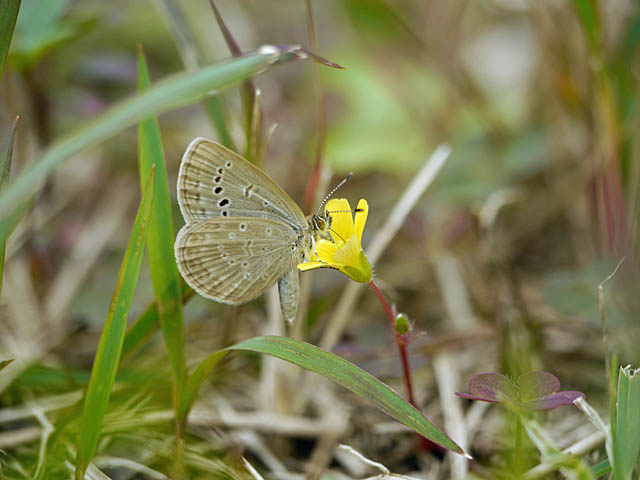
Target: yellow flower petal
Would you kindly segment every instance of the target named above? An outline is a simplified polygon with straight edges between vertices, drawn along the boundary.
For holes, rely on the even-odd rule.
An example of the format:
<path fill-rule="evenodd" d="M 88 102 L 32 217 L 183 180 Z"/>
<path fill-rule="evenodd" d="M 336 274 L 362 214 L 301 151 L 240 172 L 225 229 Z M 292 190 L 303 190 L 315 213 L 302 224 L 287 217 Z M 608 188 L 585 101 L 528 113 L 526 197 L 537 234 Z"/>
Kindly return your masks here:
<path fill-rule="evenodd" d="M 330 229 L 333 240 L 337 243 L 345 243 L 355 233 L 353 221 L 353 216 L 349 202 L 345 199 L 332 199 L 327 202 L 325 209 L 325 212 L 330 215 L 331 219 Z"/>
<path fill-rule="evenodd" d="M 309 261 L 311 262 L 306 262 L 298 264 L 297 266 L 298 270 L 302 271 L 306 271 L 320 268 L 327 267 L 327 264 L 322 262 L 316 261 Z"/>
<path fill-rule="evenodd" d="M 354 264 L 357 262 L 359 254 L 359 248 L 357 238 L 354 234 L 354 236 L 350 237 L 346 244 L 340 248 L 335 252 L 333 256 L 333 260 L 337 263 L 345 265 Z"/>
<path fill-rule="evenodd" d="M 335 254 L 339 247 L 339 246 L 332 242 L 322 239 L 316 242 L 316 246 L 314 254 L 318 254 L 317 255 L 318 260 L 328 263 L 333 262 Z"/>
<path fill-rule="evenodd" d="M 358 246 L 361 247 L 361 240 L 364 228 L 368 214 L 368 202 L 364 199 L 360 199 L 358 203 L 355 215 L 355 223 L 354 227 L 355 229 L 355 233 L 358 239 Z"/>

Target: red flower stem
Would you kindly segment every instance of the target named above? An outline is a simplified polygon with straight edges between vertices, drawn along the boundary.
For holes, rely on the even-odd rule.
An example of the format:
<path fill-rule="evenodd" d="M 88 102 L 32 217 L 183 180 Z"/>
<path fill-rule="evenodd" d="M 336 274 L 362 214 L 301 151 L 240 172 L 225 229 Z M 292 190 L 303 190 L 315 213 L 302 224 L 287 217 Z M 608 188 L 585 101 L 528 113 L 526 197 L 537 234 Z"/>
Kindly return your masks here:
<path fill-rule="evenodd" d="M 409 403 L 418 409 L 417 403 L 415 402 L 411 378 L 411 373 L 407 350 L 408 340 L 407 335 L 400 335 L 395 330 L 395 318 L 388 303 L 372 279 L 368 284 L 368 285 L 375 294 L 382 306 L 388 318 L 393 335 L 399 350 L 403 368 L 403 373 L 405 381 Z"/>

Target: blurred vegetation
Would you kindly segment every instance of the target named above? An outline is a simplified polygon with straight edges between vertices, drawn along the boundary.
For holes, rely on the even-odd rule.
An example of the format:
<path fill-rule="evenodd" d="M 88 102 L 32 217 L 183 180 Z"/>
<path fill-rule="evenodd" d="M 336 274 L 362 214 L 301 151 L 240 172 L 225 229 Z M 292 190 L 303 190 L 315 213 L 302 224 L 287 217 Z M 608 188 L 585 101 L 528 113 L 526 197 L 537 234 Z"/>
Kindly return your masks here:
<path fill-rule="evenodd" d="M 303 315 L 292 329 L 285 329 L 268 294 L 238 309 L 208 301 L 172 282 L 172 292 L 160 291 L 158 261 L 167 267 L 170 238 L 149 244 L 127 315 L 137 329 L 124 339 L 124 351 L 102 424 L 102 434 L 85 478 L 251 478 L 243 457 L 267 478 L 365 478 L 377 472 L 335 446 L 344 442 L 394 472 L 424 478 L 598 478 L 620 464 L 617 475 L 638 475 L 637 448 L 622 436 L 626 420 L 638 431 L 638 414 L 615 401 L 618 388 L 631 403 L 639 395 L 637 377 L 609 366 L 612 353 L 622 366 L 640 367 L 639 241 L 640 187 L 640 4 L 632 0 L 525 1 L 369 0 L 215 0 L 230 37 L 225 38 L 208 0 L 21 0 L 0 0 L 0 239 L 8 235 L 0 301 L 0 478 L 71 478 L 75 459 L 85 392 L 123 261 L 151 160 L 165 164 L 169 192 L 148 231 L 175 233 L 182 223 L 174 188 L 181 155 L 193 137 L 213 138 L 256 160 L 300 205 L 316 180 L 318 197 L 350 171 L 355 175 L 338 193 L 352 202 L 366 197 L 370 208 L 363 246 L 376 236 L 408 184 L 438 145 L 448 142 L 454 150 L 433 186 L 415 207 L 374 268 L 377 284 L 410 320 L 413 339 L 409 349 L 417 406 L 475 458 L 471 462 L 426 447 L 415 435 L 361 399 L 291 365 L 237 352 L 210 366 L 188 420 L 179 417 L 183 389 L 189 373 L 213 352 L 258 335 L 285 335 L 330 349 L 404 394 L 401 366 L 383 311 L 368 290 L 348 312 L 346 325 L 338 326 L 348 280 L 335 271 L 303 273 Z M 613 453 L 585 414 L 571 406 L 521 419 L 513 412 L 444 395 L 451 389 L 463 392 L 466 379 L 479 372 L 499 371 L 513 378 L 537 369 L 554 373 L 564 389 L 584 391 L 590 405 L 614 428 Z M 140 92 L 190 80 L 189 73 L 266 45 L 299 45 L 347 68 L 340 70 L 282 55 L 274 67 L 251 55 L 235 59 L 245 69 L 210 94 L 204 81 L 158 107 L 137 110 L 103 136 L 83 143 L 82 135 L 114 105 L 140 105 L 138 47 L 144 48 L 149 78 L 141 76 Z M 78 148 L 43 173 L 41 160 L 74 140 Z M 575 458 L 560 451 L 590 437 L 597 439 Z M 28 190 L 9 190 L 19 178 Z M 182 292 L 184 310 L 174 305 Z"/>

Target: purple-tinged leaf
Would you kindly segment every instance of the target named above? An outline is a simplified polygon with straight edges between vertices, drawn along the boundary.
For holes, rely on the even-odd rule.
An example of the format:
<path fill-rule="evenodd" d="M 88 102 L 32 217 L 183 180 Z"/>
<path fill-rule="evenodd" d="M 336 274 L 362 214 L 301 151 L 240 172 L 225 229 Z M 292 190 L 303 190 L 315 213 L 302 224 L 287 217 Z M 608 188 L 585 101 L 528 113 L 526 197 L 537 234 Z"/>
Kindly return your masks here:
<path fill-rule="evenodd" d="M 545 397 L 525 402 L 521 405 L 527 410 L 547 410 L 566 405 L 572 405 L 575 400 L 580 397 L 584 398 L 586 397 L 584 393 L 576 391 L 561 391 Z"/>
<path fill-rule="evenodd" d="M 517 399 L 517 392 L 515 386 L 507 377 L 499 373 L 491 372 L 477 374 L 470 378 L 467 384 L 467 388 L 470 394 L 490 402 L 497 402 L 502 401 L 505 397 L 513 399 Z"/>
<path fill-rule="evenodd" d="M 557 392 L 560 388 L 560 382 L 556 376 L 547 372 L 539 371 L 534 372 L 530 372 L 521 376 L 518 381 L 519 392 L 520 396 L 519 397 L 521 402 L 527 402 L 549 396 Z"/>

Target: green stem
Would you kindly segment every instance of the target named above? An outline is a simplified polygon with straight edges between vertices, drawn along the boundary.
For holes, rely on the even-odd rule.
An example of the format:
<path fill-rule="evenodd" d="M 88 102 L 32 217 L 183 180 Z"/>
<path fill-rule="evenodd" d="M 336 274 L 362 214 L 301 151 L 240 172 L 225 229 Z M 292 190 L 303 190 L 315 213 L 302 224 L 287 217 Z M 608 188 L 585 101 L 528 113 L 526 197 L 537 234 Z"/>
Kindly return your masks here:
<path fill-rule="evenodd" d="M 516 417 L 515 447 L 514 456 L 514 469 L 515 473 L 519 474 L 523 472 L 522 464 L 523 464 L 522 454 L 523 434 L 524 434 L 521 421 L 520 419 Z"/>

